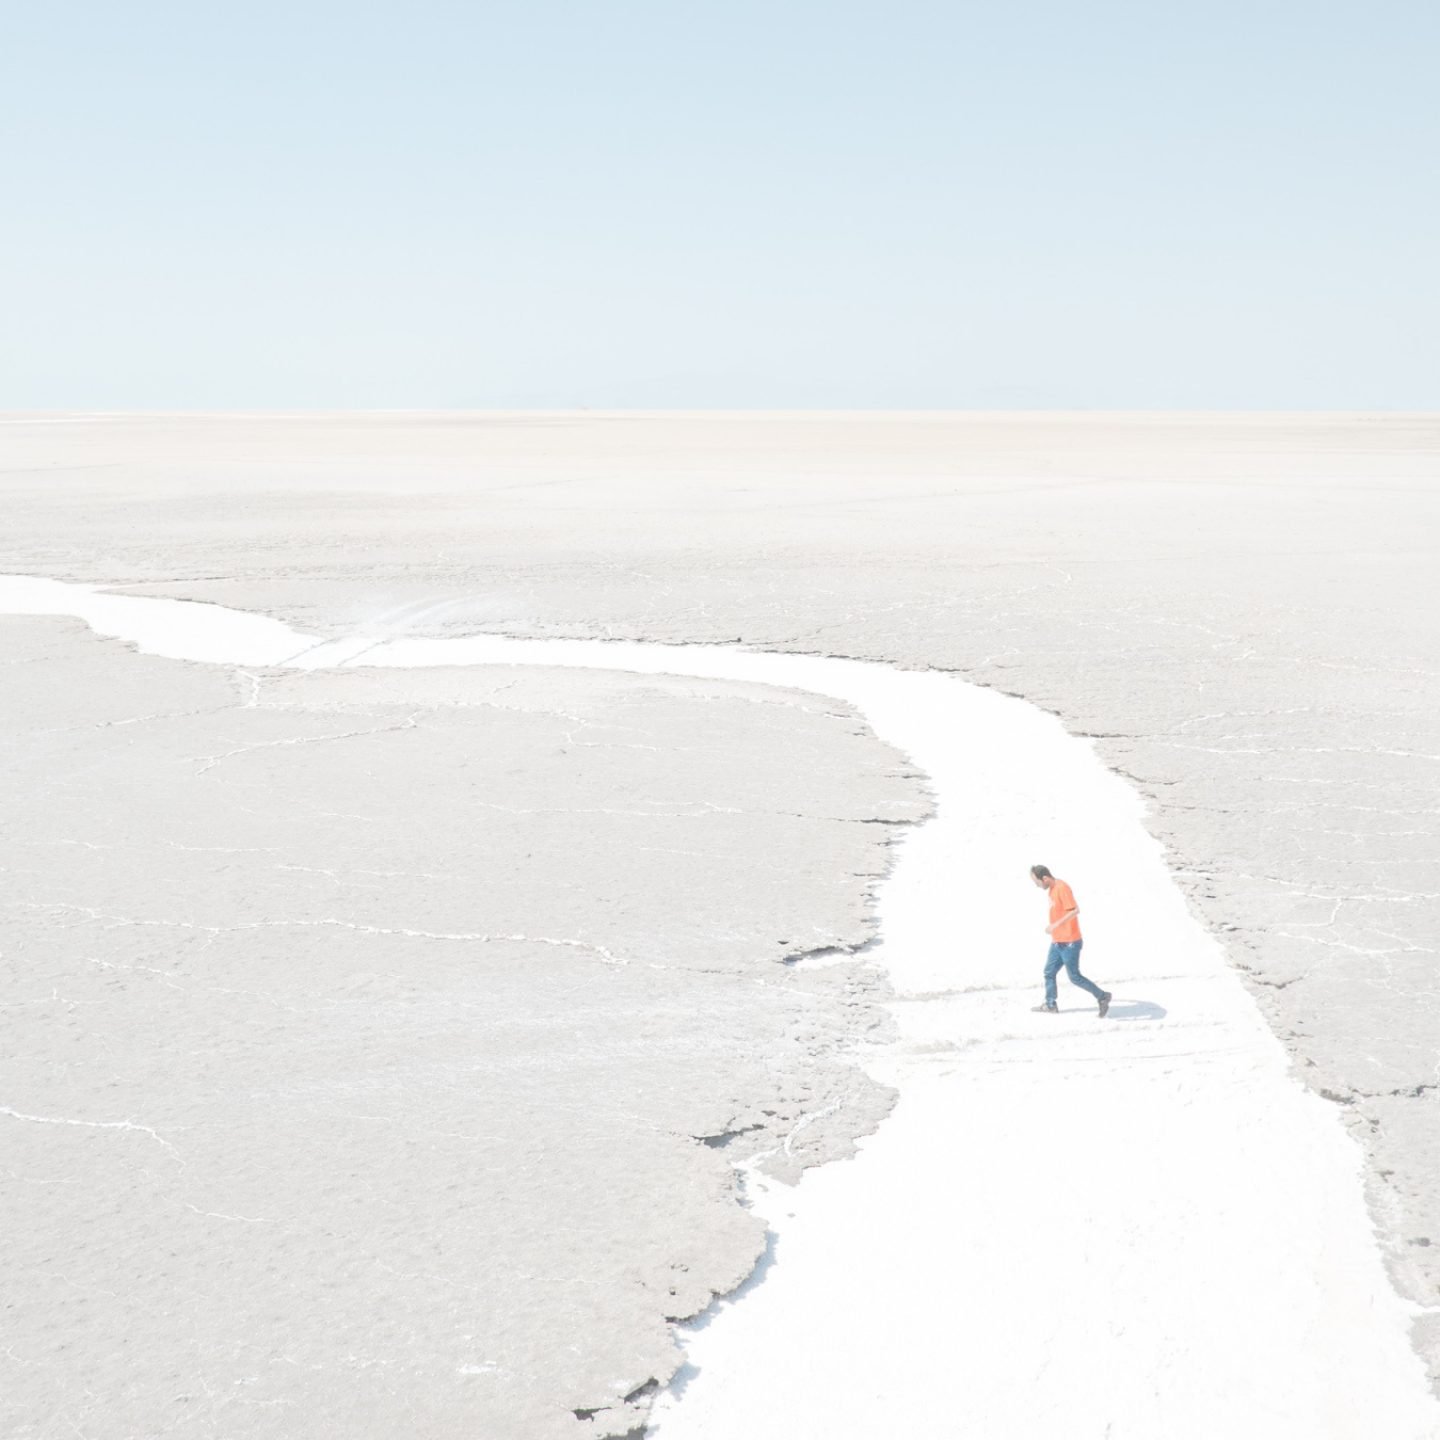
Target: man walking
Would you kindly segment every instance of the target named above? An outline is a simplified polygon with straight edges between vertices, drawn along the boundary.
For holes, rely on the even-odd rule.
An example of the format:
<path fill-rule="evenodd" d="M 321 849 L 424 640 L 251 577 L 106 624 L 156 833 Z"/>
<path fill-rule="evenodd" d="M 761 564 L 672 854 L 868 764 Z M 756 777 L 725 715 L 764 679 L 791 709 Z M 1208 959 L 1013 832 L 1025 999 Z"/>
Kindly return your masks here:
<path fill-rule="evenodd" d="M 1031 866 L 1033 883 L 1049 892 L 1049 920 L 1045 929 L 1052 939 L 1044 970 L 1045 1002 L 1034 1008 L 1041 1013 L 1058 1013 L 1057 978 L 1059 970 L 1064 966 L 1070 982 L 1097 997 L 1101 1019 L 1107 1015 L 1112 994 L 1102 990 L 1079 971 L 1079 958 L 1083 943 L 1078 922 L 1078 907 L 1070 886 L 1054 876 L 1045 865 Z"/>

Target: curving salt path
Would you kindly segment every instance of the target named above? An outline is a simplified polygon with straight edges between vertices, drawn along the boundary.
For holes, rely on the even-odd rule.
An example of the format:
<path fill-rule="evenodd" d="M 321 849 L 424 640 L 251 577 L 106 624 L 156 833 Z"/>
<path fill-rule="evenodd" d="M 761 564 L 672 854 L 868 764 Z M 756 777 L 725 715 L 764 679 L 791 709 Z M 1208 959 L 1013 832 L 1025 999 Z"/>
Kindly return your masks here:
<path fill-rule="evenodd" d="M 110 595 L 46 580 L 0 579 L 0 612 L 72 615 L 154 654 L 212 663 L 297 666 L 574 665 L 779 684 L 843 698 L 930 776 L 939 815 L 904 839 L 880 900 L 881 962 L 895 987 L 899 1041 L 862 1057 L 868 1069 L 901 1090 L 896 1110 L 853 1160 L 810 1171 L 794 1189 L 750 1175 L 753 1201 L 775 1230 L 774 1262 L 734 1300 L 720 1304 L 685 1336 L 688 1365 L 657 1405 L 651 1431 L 662 1440 L 931 1437 L 1213 1440 L 1217 1437 L 1426 1437 L 1440 1434 L 1440 1410 L 1407 1339 L 1416 1312 L 1389 1287 L 1362 1198 L 1360 1156 L 1331 1107 L 1291 1079 L 1286 1055 L 1172 883 L 1134 793 L 1047 714 L 947 676 L 830 659 L 629 643 L 364 637 L 324 643 L 268 619 L 205 605 Z M 1108 1022 L 1061 977 L 1061 1016 L 1032 1014 L 1045 944 L 1043 901 L 1025 871 L 1040 860 L 1072 881 L 1084 911 L 1086 971 L 1117 995 Z"/>

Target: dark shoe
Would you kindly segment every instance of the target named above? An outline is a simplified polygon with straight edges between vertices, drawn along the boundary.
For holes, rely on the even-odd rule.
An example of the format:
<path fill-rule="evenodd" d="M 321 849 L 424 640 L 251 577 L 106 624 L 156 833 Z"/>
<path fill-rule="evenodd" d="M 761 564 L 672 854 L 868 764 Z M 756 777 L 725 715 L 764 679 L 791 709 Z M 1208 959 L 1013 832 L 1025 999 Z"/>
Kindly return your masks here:
<path fill-rule="evenodd" d="M 1099 998 L 1099 1018 L 1106 1018 L 1112 998 L 1111 992 L 1103 992 Z"/>
<path fill-rule="evenodd" d="M 1035 1013 L 1058 1013 L 1058 1004 L 1042 1004 L 1031 1008 Z"/>

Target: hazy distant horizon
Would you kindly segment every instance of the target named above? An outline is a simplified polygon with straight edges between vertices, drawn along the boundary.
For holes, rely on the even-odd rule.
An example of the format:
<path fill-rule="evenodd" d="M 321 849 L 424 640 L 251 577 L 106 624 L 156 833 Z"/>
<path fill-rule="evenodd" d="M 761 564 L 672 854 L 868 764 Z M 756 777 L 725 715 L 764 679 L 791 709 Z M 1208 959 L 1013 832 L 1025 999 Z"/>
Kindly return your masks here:
<path fill-rule="evenodd" d="M 0 423 L 13 423 L 97 419 L 204 419 L 286 419 L 449 416 L 631 418 L 813 418 L 842 419 L 848 416 L 903 419 L 915 417 L 1034 418 L 1117 420 L 1137 420 L 1193 417 L 1220 420 L 1229 417 L 1291 419 L 1304 417 L 1427 419 L 1440 415 L 1440 404 L 1430 408 L 1390 407 L 1344 408 L 1340 407 L 1276 408 L 1259 406 L 1222 408 L 1184 407 L 1113 408 L 1095 407 L 887 407 L 858 405 L 840 408 L 814 407 L 732 407 L 678 406 L 668 407 L 506 406 L 296 406 L 260 407 L 64 407 L 0 408 Z"/>

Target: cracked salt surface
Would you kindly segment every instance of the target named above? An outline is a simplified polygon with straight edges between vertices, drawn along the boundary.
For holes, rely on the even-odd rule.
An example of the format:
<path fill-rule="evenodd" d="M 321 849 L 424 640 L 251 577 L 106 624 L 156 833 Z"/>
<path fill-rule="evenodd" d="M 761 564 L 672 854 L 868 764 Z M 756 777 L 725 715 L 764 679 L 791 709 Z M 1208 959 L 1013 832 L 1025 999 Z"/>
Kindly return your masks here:
<path fill-rule="evenodd" d="M 187 603 L 111 596 L 43 580 L 0 580 L 0 611 L 77 615 L 97 630 L 173 658 L 247 665 L 577 665 L 785 685 L 844 698 L 931 777 L 939 815 L 905 839 L 880 899 L 881 941 L 871 952 L 896 987 L 899 1040 L 866 1056 L 868 1069 L 901 1091 L 896 1111 L 851 1161 L 808 1172 L 794 1189 L 750 1173 L 751 1200 L 774 1230 L 773 1262 L 688 1330 L 686 1367 L 655 1404 L 651 1425 L 658 1437 L 961 1435 L 984 1437 L 1436 1436 L 1440 1414 L 1406 1334 L 1419 1312 L 1390 1289 L 1362 1199 L 1360 1156 L 1330 1107 L 1289 1078 L 1286 1057 L 1215 945 L 1186 910 L 1130 789 L 1047 714 L 948 677 L 849 661 L 627 643 L 475 639 L 316 642 L 270 620 Z M 1117 993 L 1108 1023 L 1066 990 L 1059 1018 L 1030 1013 L 1044 940 L 1042 906 L 1024 871 L 1041 859 L 1074 883 L 1085 912 L 1088 972 Z"/>

